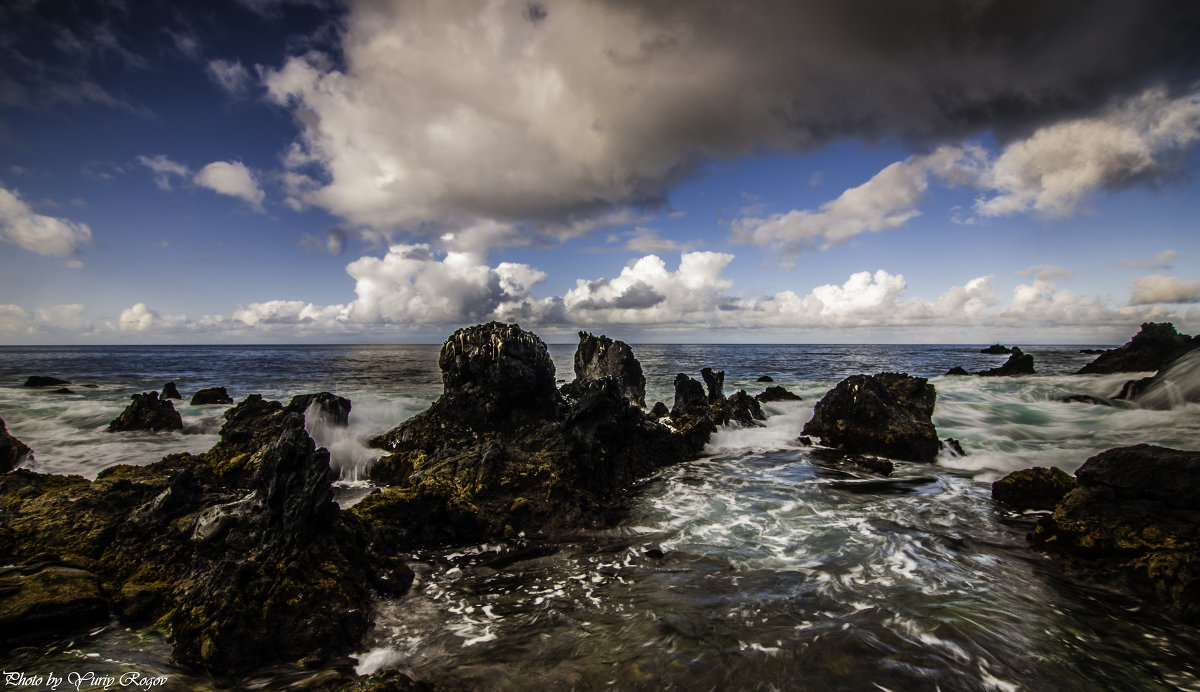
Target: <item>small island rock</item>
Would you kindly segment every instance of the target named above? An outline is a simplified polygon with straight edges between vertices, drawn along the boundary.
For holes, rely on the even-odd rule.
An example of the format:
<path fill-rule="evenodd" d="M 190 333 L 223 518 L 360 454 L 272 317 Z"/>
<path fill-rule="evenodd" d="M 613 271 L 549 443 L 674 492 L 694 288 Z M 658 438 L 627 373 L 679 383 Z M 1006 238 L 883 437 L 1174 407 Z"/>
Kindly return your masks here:
<path fill-rule="evenodd" d="M 131 402 L 121 414 L 108 425 L 107 432 L 138 431 L 159 431 L 182 430 L 183 425 L 181 416 L 169 400 L 161 399 L 156 391 L 131 395 Z"/>
<path fill-rule="evenodd" d="M 45 376 L 31 376 L 24 382 L 23 387 L 37 388 L 53 386 L 57 387 L 64 385 L 71 384 L 71 382 L 60 378 Z"/>
<path fill-rule="evenodd" d="M 210 405 L 217 404 L 222 405 L 235 403 L 233 399 L 228 393 L 225 387 L 213 387 L 199 390 L 194 394 L 189 405 Z"/>
<path fill-rule="evenodd" d="M 820 437 L 826 445 L 851 453 L 877 454 L 908 461 L 933 461 L 938 452 L 939 444 L 932 418 L 936 397 L 936 390 L 927 380 L 900 373 L 882 373 L 875 375 L 854 375 L 843 380 L 816 404 L 813 417 L 803 428 L 803 434 Z"/>
<path fill-rule="evenodd" d="M 1132 337 L 1130 341 L 1118 348 L 1103 352 L 1096 359 L 1079 370 L 1076 374 L 1109 374 L 1119 372 L 1157 371 L 1189 351 L 1200 347 L 1200 335 L 1193 337 L 1178 333 L 1173 323 L 1143 323 L 1138 333 Z"/>
<path fill-rule="evenodd" d="M 164 386 L 160 395 L 160 399 L 170 399 L 181 400 L 183 398 L 174 382 L 167 382 Z"/>

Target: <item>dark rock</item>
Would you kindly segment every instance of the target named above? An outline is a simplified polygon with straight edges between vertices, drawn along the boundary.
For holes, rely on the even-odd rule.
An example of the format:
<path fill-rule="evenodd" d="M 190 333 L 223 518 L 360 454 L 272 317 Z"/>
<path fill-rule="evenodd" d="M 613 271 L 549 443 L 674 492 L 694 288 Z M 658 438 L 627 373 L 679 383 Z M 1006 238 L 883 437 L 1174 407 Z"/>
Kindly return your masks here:
<path fill-rule="evenodd" d="M 802 445 L 807 446 L 813 446 L 814 443 L 811 437 L 802 435 L 797 438 L 796 442 Z"/>
<path fill-rule="evenodd" d="M 985 354 L 993 354 L 1000 355 L 1012 353 L 1014 349 L 1000 344 L 994 344 L 981 350 L 980 353 Z"/>
<path fill-rule="evenodd" d="M 8 432 L 4 421 L 0 418 L 0 473 L 5 473 L 19 466 L 32 454 L 32 450 L 26 445 Z"/>
<path fill-rule="evenodd" d="M 708 400 L 712 402 L 718 401 L 725 397 L 723 394 L 724 371 L 715 372 L 710 368 L 705 367 L 700 372 L 707 389 Z"/>
<path fill-rule="evenodd" d="M 854 454 L 846 456 L 845 460 L 848 465 L 857 469 L 871 473 L 884 476 L 889 476 L 894 470 L 894 463 L 890 460 L 878 457 Z"/>
<path fill-rule="evenodd" d="M 676 376 L 674 383 L 674 402 L 670 412 L 673 418 L 707 412 L 708 406 L 708 399 L 701 384 L 685 374 L 681 373 Z"/>
<path fill-rule="evenodd" d="M 763 383 L 771 383 L 775 381 L 770 376 L 764 375 L 757 378 L 756 382 Z"/>
<path fill-rule="evenodd" d="M 1108 349 L 1082 349 L 1078 352 L 1082 354 L 1087 354 L 1096 355 L 1106 353 Z"/>
<path fill-rule="evenodd" d="M 132 395 L 130 404 L 119 416 L 110 423 L 107 432 L 136 431 L 160 431 L 183 430 L 182 418 L 169 400 L 160 399 L 156 391 Z"/>
<path fill-rule="evenodd" d="M 193 396 L 189 405 L 222 405 L 235 403 L 227 392 L 225 387 L 213 387 L 199 390 Z"/>
<path fill-rule="evenodd" d="M 1013 347 L 1011 351 L 1011 355 L 1005 363 L 999 367 L 978 373 L 981 376 L 1010 376 L 1030 374 L 1035 374 L 1034 365 L 1034 359 L 1032 355 L 1023 353 L 1019 347 Z"/>
<path fill-rule="evenodd" d="M 826 445 L 854 453 L 878 454 L 909 461 L 932 461 L 938 452 L 938 438 L 931 419 L 936 399 L 936 390 L 926 379 L 897 373 L 882 373 L 875 375 L 856 375 L 846 378 L 817 403 L 813 417 L 804 427 L 803 434 L 821 437 Z"/>
<path fill-rule="evenodd" d="M 802 398 L 781 386 L 770 386 L 755 397 L 761 403 L 768 403 L 780 401 L 800 401 Z"/>
<path fill-rule="evenodd" d="M 960 442 L 954 438 L 949 438 L 949 437 L 939 441 L 939 450 L 947 451 L 952 457 L 961 457 L 966 456 L 966 454 L 962 447 Z"/>
<path fill-rule="evenodd" d="M 733 421 L 744 427 L 750 427 L 759 426 L 766 417 L 762 410 L 760 403 L 756 398 L 752 397 L 744 390 L 739 390 L 725 400 L 725 407 L 727 411 L 724 422 Z"/>
<path fill-rule="evenodd" d="M 650 416 L 657 419 L 670 415 L 670 411 L 664 403 L 660 401 L 653 406 L 650 412 Z"/>
<path fill-rule="evenodd" d="M 52 391 L 52 393 L 59 394 L 74 394 L 73 390 L 63 387 L 65 388 L 60 388 Z"/>
<path fill-rule="evenodd" d="M 1200 401 L 1200 349 L 1187 352 L 1161 369 L 1153 376 L 1125 382 L 1120 391 L 1114 398 L 1119 401 L 1129 401 L 1140 407 L 1159 410 L 1168 410 L 1192 402 Z"/>
<path fill-rule="evenodd" d="M 1070 492 L 1077 487 L 1077 479 L 1056 467 L 1033 467 L 1011 473 L 992 483 L 992 496 L 995 501 L 1016 509 L 1051 510 Z"/>
<path fill-rule="evenodd" d="M 54 555 L 40 555 L 22 565 L 0 569 L 0 645 L 26 644 L 67 634 L 107 622 L 110 618 L 108 605 L 102 595 L 100 581 L 94 574 L 75 566 L 61 563 Z"/>
<path fill-rule="evenodd" d="M 445 392 L 426 410 L 372 441 L 389 453 L 368 470 L 373 481 L 392 486 L 366 497 L 351 511 L 388 533 L 395 547 L 459 543 L 604 524 L 617 508 L 617 500 L 633 481 L 667 464 L 688 458 L 691 447 L 685 436 L 659 424 L 629 401 L 627 383 L 618 378 L 576 379 L 565 402 L 554 387 L 554 365 L 541 339 L 515 326 L 492 323 L 457 331 L 444 343 L 440 359 Z M 592 341 L 580 339 L 585 350 Z M 701 406 L 708 407 L 700 391 Z"/>
<path fill-rule="evenodd" d="M 292 398 L 287 408 L 305 415 L 313 405 L 317 406 L 314 413 L 327 423 L 338 427 L 348 427 L 352 405 L 349 399 L 326 392 L 298 395 Z"/>
<path fill-rule="evenodd" d="M 1080 485 L 1056 506 L 1052 515 L 1039 520 L 1031 537 L 1033 545 L 1063 554 L 1088 565 L 1101 579 L 1125 585 L 1149 601 L 1189 623 L 1200 624 L 1200 502 L 1200 452 L 1177 450 L 1143 444 L 1135 446 L 1111 449 L 1088 459 L 1075 473 Z"/>
<path fill-rule="evenodd" d="M 626 398 L 635 405 L 641 407 L 645 407 L 645 389 L 646 381 L 640 364 L 627 344 L 621 341 L 615 341 L 606 336 L 597 337 L 582 331 L 578 333 L 580 340 L 574 358 L 574 370 L 577 383 L 608 377 L 615 378 Z"/>
<path fill-rule="evenodd" d="M 1190 351 L 1200 346 L 1200 337 L 1193 338 L 1185 334 L 1179 334 L 1172 323 L 1143 323 L 1138 333 L 1132 337 L 1130 341 L 1118 348 L 1107 351 L 1079 370 L 1076 374 L 1105 374 L 1123 372 L 1156 371 Z"/>
<path fill-rule="evenodd" d="M 956 366 L 947 371 L 946 376 L 965 376 L 971 374 L 960 366 Z"/>
<path fill-rule="evenodd" d="M 56 386 L 71 384 L 71 382 L 66 380 L 47 376 L 30 376 L 23 384 L 24 387 L 39 388 L 41 387 Z"/>
<path fill-rule="evenodd" d="M 182 400 L 182 396 L 176 386 L 175 382 L 167 382 L 164 386 L 160 395 L 160 399 L 171 399 Z"/>
<path fill-rule="evenodd" d="M 841 472 L 850 472 L 854 475 L 866 473 L 882 476 L 889 476 L 894 470 L 895 464 L 890 460 L 876 456 L 850 453 L 840 450 L 825 448 L 817 448 L 811 452 L 811 460 L 820 469 L 831 469 Z"/>
<path fill-rule="evenodd" d="M 1118 404 L 1113 400 L 1086 394 L 1076 394 L 1063 397 L 1059 400 L 1065 403 L 1082 403 L 1091 405 L 1114 406 Z"/>

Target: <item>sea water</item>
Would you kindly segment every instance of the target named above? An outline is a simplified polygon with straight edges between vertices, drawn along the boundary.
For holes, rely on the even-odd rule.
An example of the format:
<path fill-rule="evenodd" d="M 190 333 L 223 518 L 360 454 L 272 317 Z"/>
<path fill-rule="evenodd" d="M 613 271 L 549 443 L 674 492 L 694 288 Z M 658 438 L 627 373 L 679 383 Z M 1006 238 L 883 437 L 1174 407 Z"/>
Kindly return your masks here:
<path fill-rule="evenodd" d="M 1110 396 L 1135 375 L 1071 376 L 1092 357 L 1075 346 L 1030 346 L 1039 375 L 1011 378 L 943 377 L 956 364 L 974 372 L 999 365 L 1006 357 L 978 354 L 979 346 L 747 345 L 642 345 L 633 347 L 647 375 L 647 401 L 671 403 L 674 374 L 709 367 L 725 371 L 725 391 L 761 392 L 763 374 L 805 399 L 769 405 L 765 428 L 720 430 L 699 460 L 667 468 L 632 489 L 625 520 L 605 530 L 576 532 L 539 545 L 488 544 L 404 555 L 418 576 L 408 595 L 377 603 L 374 627 L 350 663 L 360 673 L 397 668 L 419 678 L 478 689 L 772 689 L 849 690 L 1200 689 L 1200 636 L 1124 596 L 1079 584 L 1024 543 L 1034 515 L 1004 512 L 990 502 L 990 481 L 1016 469 L 1045 464 L 1071 472 L 1090 456 L 1112 447 L 1146 442 L 1186 449 L 1200 449 L 1198 406 L 1177 402 L 1154 409 L 1101 406 L 1063 401 L 1068 395 Z M 112 463 L 150 463 L 171 452 L 205 450 L 215 442 L 226 406 L 189 406 L 185 399 L 201 387 L 225 386 L 237 401 L 254 392 L 283 401 L 300 392 L 330 391 L 353 400 L 348 429 L 310 420 L 307 427 L 340 473 L 338 499 L 348 506 L 367 489 L 363 471 L 376 454 L 365 441 L 420 411 L 441 393 L 436 346 L 0 347 L 0 419 L 35 451 L 33 470 L 91 476 Z M 871 478 L 828 466 L 796 439 L 819 397 L 848 374 L 898 371 L 931 378 L 938 392 L 934 421 L 940 436 L 959 439 L 967 456 L 940 456 L 935 464 L 900 464 L 889 479 Z M 171 666 L 168 647 L 152 633 L 129 631 L 113 623 L 73 640 L 10 656 L 4 669 L 79 668 L 167 675 L 167 689 L 272 689 L 309 684 L 323 673 L 285 667 L 240 680 L 216 680 Z M 182 433 L 107 433 L 104 429 L 136 392 L 160 389 L 169 380 L 184 393 Z M 71 379 L 72 395 L 22 388 L 20 382 L 34 373 Z M 550 345 L 560 380 L 571 380 L 574 345 Z M 1180 387 L 1194 386 L 1194 368 L 1180 373 Z"/>

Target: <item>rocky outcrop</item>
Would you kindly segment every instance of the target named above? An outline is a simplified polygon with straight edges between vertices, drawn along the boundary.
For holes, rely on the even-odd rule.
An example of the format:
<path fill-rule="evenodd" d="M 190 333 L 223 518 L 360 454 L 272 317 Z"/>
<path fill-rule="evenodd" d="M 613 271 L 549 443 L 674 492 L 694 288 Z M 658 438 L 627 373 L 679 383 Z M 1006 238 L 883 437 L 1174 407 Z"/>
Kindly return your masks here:
<path fill-rule="evenodd" d="M 388 532 L 396 546 L 460 543 L 605 523 L 620 496 L 633 481 L 662 466 L 688 457 L 689 448 L 683 436 L 660 424 L 629 401 L 627 383 L 613 377 L 576 380 L 570 399 L 563 399 L 555 388 L 554 365 L 542 340 L 517 326 L 494 322 L 455 331 L 443 345 L 439 361 L 443 373 L 444 393 L 430 407 L 372 442 L 389 453 L 368 470 L 373 481 L 391 486 L 362 500 L 352 511 Z"/>
<path fill-rule="evenodd" d="M 763 403 L 769 403 L 781 401 L 801 401 L 801 397 L 781 386 L 769 386 L 755 397 L 758 402 Z"/>
<path fill-rule="evenodd" d="M 1123 583 L 1149 601 L 1190 623 L 1200 623 L 1200 503 L 1200 452 L 1176 450 L 1144 444 L 1112 449 L 1090 458 L 1075 472 L 1079 485 L 1056 506 L 1052 515 L 1039 520 L 1031 537 L 1033 545 L 1068 556 L 1091 569 L 1097 578 Z"/>
<path fill-rule="evenodd" d="M 981 376 L 1010 376 L 1031 374 L 1035 374 L 1034 363 L 1034 359 L 1032 355 L 1023 353 L 1019 347 L 1013 347 L 1010 352 L 1011 354 L 1007 361 L 999 367 L 978 373 Z"/>
<path fill-rule="evenodd" d="M 701 369 L 700 373 L 704 381 L 707 391 L 708 400 L 711 402 L 716 402 L 724 398 L 723 391 L 723 386 L 725 374 L 723 370 L 715 372 L 710 368 L 706 367 Z"/>
<path fill-rule="evenodd" d="M 775 382 L 773 378 L 767 375 L 763 375 L 756 379 L 756 382 L 763 383 L 770 383 Z"/>
<path fill-rule="evenodd" d="M 19 466 L 32 454 L 32 450 L 17 438 L 9 433 L 3 420 L 0 418 L 0 473 L 5 473 Z"/>
<path fill-rule="evenodd" d="M 301 413 L 308 413 L 310 409 L 325 422 L 331 425 L 342 427 L 348 426 L 352 403 L 349 399 L 326 392 L 298 395 L 292 398 L 287 407 L 289 410 Z"/>
<path fill-rule="evenodd" d="M 961 366 L 955 366 L 949 370 L 944 374 L 947 376 L 966 376 L 971 374 Z"/>
<path fill-rule="evenodd" d="M 71 382 L 60 378 L 45 376 L 30 376 L 22 386 L 32 388 L 39 388 L 52 386 L 56 387 L 64 385 L 71 384 Z"/>
<path fill-rule="evenodd" d="M 1200 401 L 1200 348 L 1187 352 L 1161 369 L 1154 376 L 1126 381 L 1114 398 L 1119 401 L 1131 402 L 1139 407 L 1160 410 L 1167 410 L 1192 402 Z"/>
<path fill-rule="evenodd" d="M 1015 347 L 1011 348 L 1000 344 L 994 344 L 979 351 L 982 354 L 988 354 L 1001 355 L 1013 353 Z"/>
<path fill-rule="evenodd" d="M 225 387 L 213 387 L 199 390 L 195 393 L 190 401 L 190 405 L 222 405 L 233 404 L 234 400 L 228 394 Z"/>
<path fill-rule="evenodd" d="M 183 398 L 174 382 L 167 382 L 164 386 L 160 394 L 160 398 L 165 400 L 168 399 L 182 400 Z"/>
<path fill-rule="evenodd" d="M 1178 333 L 1173 323 L 1143 323 L 1138 333 L 1132 337 L 1130 341 L 1118 348 L 1104 352 L 1093 361 L 1079 370 L 1076 374 L 1106 374 L 1124 372 L 1157 371 L 1189 351 L 1200 347 L 1200 336 L 1194 337 Z"/>
<path fill-rule="evenodd" d="M 621 341 L 615 341 L 606 336 L 594 336 L 582 330 L 579 334 L 579 342 L 574 358 L 575 382 L 563 389 L 569 394 L 577 387 L 584 388 L 587 381 L 610 377 L 616 380 L 624 396 L 634 405 L 644 408 L 646 381 L 640 364 L 627 344 Z"/>
<path fill-rule="evenodd" d="M 932 418 L 936 397 L 935 388 L 925 379 L 898 373 L 882 373 L 875 375 L 854 375 L 843 380 L 816 404 L 813 417 L 804 427 L 803 434 L 820 437 L 826 445 L 851 453 L 876 454 L 907 461 L 932 461 L 938 453 L 939 444 Z"/>
<path fill-rule="evenodd" d="M 63 563 L 54 555 L 42 554 L 21 565 L 0 569 L 0 645 L 8 646 L 30 643 L 63 633 L 79 631 L 107 622 L 110 617 L 108 604 L 103 597 L 100 580 L 92 573 L 73 565 Z"/>
<path fill-rule="evenodd" d="M 33 599 L 32 612 L 43 612 L 37 604 L 74 603 L 82 607 L 94 592 L 81 587 L 94 574 L 107 609 L 129 624 L 154 623 L 167 637 L 179 662 L 224 673 L 243 671 L 274 662 L 325 658 L 357 646 L 368 625 L 372 590 L 395 594 L 406 589 L 413 575 L 405 566 L 378 549 L 376 532 L 357 516 L 340 511 L 332 499 L 333 473 L 326 450 L 316 448 L 304 430 L 301 412 L 253 397 L 227 412 L 219 443 L 203 455 L 177 454 L 147 466 L 115 466 L 100 472 L 95 481 L 18 470 L 0 477 L 0 563 L 16 565 L 21 578 L 45 573 L 43 554 L 51 554 L 76 577 L 71 588 L 0 590 L 0 613 Z"/>
<path fill-rule="evenodd" d="M 160 431 L 183 430 L 182 418 L 169 400 L 161 399 L 156 391 L 131 395 L 131 402 L 116 419 L 111 422 L 107 428 L 107 432 L 140 431 Z"/>
<path fill-rule="evenodd" d="M 1051 510 L 1070 492 L 1077 486 L 1077 479 L 1056 467 L 1034 467 L 1013 472 L 993 482 L 991 492 L 994 500 L 1009 507 L 1020 510 Z"/>

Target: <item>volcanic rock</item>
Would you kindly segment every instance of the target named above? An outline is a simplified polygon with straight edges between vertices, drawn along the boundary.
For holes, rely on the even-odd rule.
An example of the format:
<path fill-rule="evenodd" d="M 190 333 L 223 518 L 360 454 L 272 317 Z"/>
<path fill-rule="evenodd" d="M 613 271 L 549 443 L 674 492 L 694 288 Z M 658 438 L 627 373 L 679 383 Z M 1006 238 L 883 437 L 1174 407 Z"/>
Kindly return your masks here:
<path fill-rule="evenodd" d="M 174 382 L 167 382 L 164 386 L 160 395 L 160 399 L 172 399 L 181 400 L 183 398 Z"/>
<path fill-rule="evenodd" d="M 1123 372 L 1157 371 L 1189 351 L 1200 347 L 1200 336 L 1194 337 L 1178 333 L 1172 323 L 1143 323 L 1138 333 L 1132 337 L 1130 341 L 1118 348 L 1107 351 L 1098 356 L 1095 360 L 1081 368 L 1076 374 L 1105 374 Z"/>
<path fill-rule="evenodd" d="M 770 383 L 774 382 L 773 378 L 766 375 L 764 375 L 757 378 L 756 382 L 763 383 Z"/>
<path fill-rule="evenodd" d="M 72 382 L 58 378 L 46 376 L 31 376 L 24 382 L 23 387 L 38 388 L 42 387 L 68 385 Z"/>
<path fill-rule="evenodd" d="M 755 397 L 760 403 L 768 403 L 780 401 L 800 401 L 802 398 L 781 386 L 769 386 L 762 392 Z"/>
<path fill-rule="evenodd" d="M 1078 483 L 1077 479 L 1056 467 L 1034 467 L 1013 472 L 993 482 L 991 492 L 995 501 L 1016 509 L 1051 510 L 1070 492 L 1076 488 Z"/>
<path fill-rule="evenodd" d="M 67 632 L 81 630 L 109 621 L 109 608 L 102 595 L 100 582 L 96 575 L 76 566 L 61 563 L 56 556 L 42 554 L 20 565 L 0 569 L 0 645 L 28 644 Z"/>
<path fill-rule="evenodd" d="M 898 373 L 882 373 L 875 375 L 854 375 L 843 380 L 815 405 L 813 418 L 804 426 L 803 434 L 820 437 L 826 445 L 851 453 L 877 454 L 908 461 L 932 461 L 938 453 L 938 440 L 932 417 L 936 396 L 935 388 L 925 379 Z"/>
<path fill-rule="evenodd" d="M 946 376 L 966 376 L 970 374 L 967 370 L 960 366 L 956 366 L 947 371 Z"/>
<path fill-rule="evenodd" d="M 606 336 L 594 336 L 582 330 L 579 334 L 579 343 L 574 358 L 575 385 L 580 386 L 588 380 L 596 380 L 606 377 L 612 377 L 617 381 L 625 397 L 633 404 L 640 407 L 645 407 L 645 391 L 646 381 L 640 364 L 627 344 L 621 341 L 615 341 Z"/>
<path fill-rule="evenodd" d="M 287 407 L 290 410 L 305 414 L 315 405 L 314 413 L 327 423 L 339 427 L 348 427 L 352 404 L 349 399 L 326 392 L 319 393 L 298 395 L 292 398 Z"/>
<path fill-rule="evenodd" d="M 15 468 L 25 461 L 33 453 L 29 447 L 8 432 L 4 421 L 0 418 L 0 473 L 5 473 Z"/>
<path fill-rule="evenodd" d="M 225 387 L 213 387 L 199 390 L 193 396 L 190 402 L 190 405 L 234 404 L 234 400 L 228 394 Z"/>
<path fill-rule="evenodd" d="M 724 397 L 723 393 L 724 371 L 714 372 L 711 368 L 705 367 L 700 372 L 706 386 L 708 399 L 712 403 L 720 400 Z"/>
<path fill-rule="evenodd" d="M 1035 546 L 1060 553 L 1094 569 L 1099 578 L 1125 584 L 1135 592 L 1189 623 L 1200 623 L 1200 502 L 1200 452 L 1178 450 L 1144 444 L 1107 450 L 1087 460 L 1075 473 L 1079 485 L 1056 506 L 1052 515 L 1039 520 L 1030 539 Z"/>
<path fill-rule="evenodd" d="M 121 414 L 108 425 L 107 432 L 136 431 L 160 431 L 183 430 L 182 418 L 169 400 L 161 399 L 156 391 L 131 395 L 131 402 Z"/>
<path fill-rule="evenodd" d="M 985 354 L 994 354 L 998 355 L 1009 354 L 1013 352 L 1013 348 L 1007 347 L 1000 344 L 994 344 L 981 350 L 980 353 Z"/>
<path fill-rule="evenodd" d="M 978 373 L 981 376 L 1009 376 L 1031 374 L 1035 374 L 1034 365 L 1034 359 L 1032 355 L 1026 354 L 1018 347 L 1012 347 L 1011 354 L 1007 361 L 999 367 Z"/>

